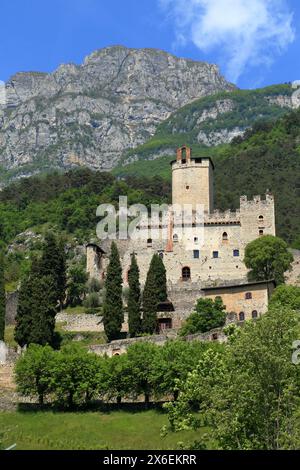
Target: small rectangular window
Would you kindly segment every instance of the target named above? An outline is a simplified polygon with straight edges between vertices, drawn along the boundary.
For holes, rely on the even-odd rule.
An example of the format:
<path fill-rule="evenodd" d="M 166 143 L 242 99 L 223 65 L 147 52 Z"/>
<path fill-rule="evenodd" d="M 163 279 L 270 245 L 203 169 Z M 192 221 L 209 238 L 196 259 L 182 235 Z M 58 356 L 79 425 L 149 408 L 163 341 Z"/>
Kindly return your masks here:
<path fill-rule="evenodd" d="M 215 259 L 219 258 L 219 252 L 218 251 L 214 251 L 213 254 L 213 258 Z"/>
<path fill-rule="evenodd" d="M 240 255 L 240 251 L 236 249 L 236 250 L 233 251 L 233 256 L 235 257 L 239 257 Z"/>
<path fill-rule="evenodd" d="M 200 257 L 200 251 L 199 250 L 195 250 L 194 249 L 193 254 L 194 259 L 199 259 Z"/>

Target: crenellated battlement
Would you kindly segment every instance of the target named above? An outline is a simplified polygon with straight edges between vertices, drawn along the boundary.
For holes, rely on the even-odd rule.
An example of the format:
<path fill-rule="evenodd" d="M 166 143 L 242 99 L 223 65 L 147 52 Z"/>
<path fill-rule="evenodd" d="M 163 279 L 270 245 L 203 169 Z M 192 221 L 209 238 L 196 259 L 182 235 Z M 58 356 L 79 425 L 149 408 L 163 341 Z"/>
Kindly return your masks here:
<path fill-rule="evenodd" d="M 259 194 L 255 196 L 250 200 L 247 199 L 249 198 L 245 195 L 240 197 L 240 209 L 244 208 L 256 206 L 260 205 L 262 206 L 267 205 L 274 204 L 274 196 L 270 193 L 266 193 L 264 200 Z"/>
<path fill-rule="evenodd" d="M 239 224 L 240 222 L 240 210 L 233 211 L 229 210 L 223 212 L 219 210 L 215 210 L 210 214 L 206 214 L 204 218 L 204 223 L 207 224 Z"/>

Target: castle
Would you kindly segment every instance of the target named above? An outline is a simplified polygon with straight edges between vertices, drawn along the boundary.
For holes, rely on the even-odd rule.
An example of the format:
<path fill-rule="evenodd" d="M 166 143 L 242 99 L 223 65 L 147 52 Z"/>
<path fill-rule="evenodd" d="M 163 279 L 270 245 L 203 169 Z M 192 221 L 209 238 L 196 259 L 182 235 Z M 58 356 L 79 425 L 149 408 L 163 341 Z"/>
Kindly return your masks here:
<path fill-rule="evenodd" d="M 156 252 L 162 257 L 166 268 L 169 293 L 176 313 L 173 317 L 173 323 L 179 323 L 185 316 L 185 312 L 190 312 L 196 299 L 201 295 L 211 295 L 206 289 L 228 286 L 244 285 L 247 293 L 247 269 L 243 261 L 245 249 L 248 243 L 264 235 L 275 235 L 275 208 L 273 195 L 267 193 L 264 199 L 257 195 L 251 201 L 245 196 L 240 197 L 240 209 L 233 212 L 229 210 L 224 212 L 214 209 L 214 164 L 209 157 L 193 156 L 190 148 L 185 146 L 177 150 L 177 159 L 171 162 L 172 178 L 172 202 L 166 222 L 160 222 L 156 228 L 158 237 L 151 238 L 151 228 L 146 222 L 138 227 L 140 234 L 139 240 L 118 241 L 122 264 L 124 287 L 127 283 L 132 254 L 135 253 L 140 270 L 140 282 L 144 285 L 152 256 Z M 87 271 L 91 277 L 103 279 L 108 265 L 109 241 L 100 245 L 91 243 L 87 247 Z M 188 234 L 182 230 L 182 219 L 175 214 L 174 207 L 183 207 L 188 205 L 191 209 Z M 202 217 L 197 218 L 198 208 L 202 208 Z M 257 285 L 259 290 L 270 288 Z M 251 305 L 252 312 L 257 310 L 255 305 Z M 259 308 L 267 310 L 265 306 Z M 178 320 L 174 319 L 177 314 Z"/>

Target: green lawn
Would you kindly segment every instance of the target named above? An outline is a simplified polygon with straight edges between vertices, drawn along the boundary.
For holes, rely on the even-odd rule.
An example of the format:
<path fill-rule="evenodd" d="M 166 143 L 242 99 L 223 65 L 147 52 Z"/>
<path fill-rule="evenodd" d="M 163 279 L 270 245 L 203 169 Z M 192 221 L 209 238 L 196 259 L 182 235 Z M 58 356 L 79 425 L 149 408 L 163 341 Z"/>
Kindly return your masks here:
<path fill-rule="evenodd" d="M 170 433 L 165 437 L 160 436 L 161 427 L 167 424 L 167 416 L 160 411 L 150 410 L 137 412 L 119 411 L 114 411 L 106 413 L 94 412 L 76 412 L 63 413 L 46 411 L 42 412 L 0 412 L 0 431 L 5 433 L 2 445 L 7 446 L 17 443 L 17 450 L 102 450 L 100 449 L 119 450 L 176 450 L 180 442 L 192 442 L 198 439 L 201 431 L 187 431 L 174 434 Z"/>

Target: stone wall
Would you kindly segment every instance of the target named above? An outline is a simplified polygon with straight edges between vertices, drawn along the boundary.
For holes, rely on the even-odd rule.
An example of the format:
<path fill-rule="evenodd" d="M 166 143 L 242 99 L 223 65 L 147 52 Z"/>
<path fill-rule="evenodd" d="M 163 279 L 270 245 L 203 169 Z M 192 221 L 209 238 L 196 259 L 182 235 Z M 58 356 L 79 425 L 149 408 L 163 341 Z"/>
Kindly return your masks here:
<path fill-rule="evenodd" d="M 120 355 L 125 354 L 130 346 L 138 342 L 149 342 L 158 346 L 163 346 L 167 341 L 176 339 L 176 335 L 174 332 L 170 332 L 170 334 L 161 335 L 157 335 L 149 337 L 144 337 L 121 340 L 117 341 L 113 341 L 109 344 L 101 345 L 91 346 L 89 350 L 94 353 L 101 356 L 107 355 L 109 357 L 116 355 Z M 182 339 L 185 341 L 213 341 L 226 342 L 227 338 L 222 329 L 216 329 L 204 334 L 197 334 L 188 336 Z"/>
<path fill-rule="evenodd" d="M 67 331 L 78 332 L 103 332 L 104 330 L 102 321 L 102 317 L 96 315 L 86 314 L 75 314 L 59 313 L 56 317 L 56 323 L 63 323 L 63 329 Z M 125 315 L 125 320 L 122 331 L 126 332 L 128 328 L 128 319 Z"/>
<path fill-rule="evenodd" d="M 251 320 L 253 317 L 253 311 L 257 312 L 257 317 L 260 317 L 267 312 L 271 287 L 266 283 L 259 283 L 254 285 L 244 285 L 231 287 L 223 288 L 208 289 L 205 293 L 207 297 L 213 300 L 217 297 L 221 297 L 228 313 L 235 313 L 238 321 L 239 319 L 239 314 L 244 313 L 244 320 Z M 247 298 L 247 294 L 251 294 L 251 298 Z"/>

